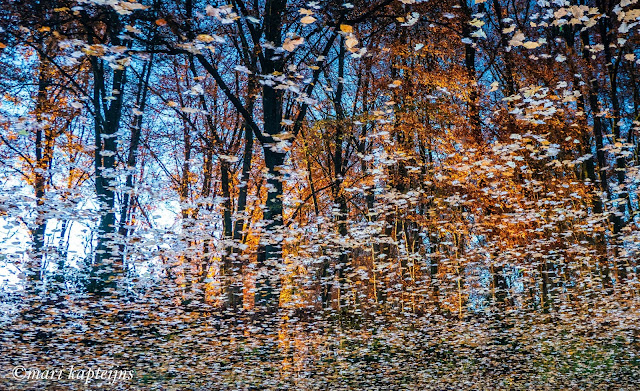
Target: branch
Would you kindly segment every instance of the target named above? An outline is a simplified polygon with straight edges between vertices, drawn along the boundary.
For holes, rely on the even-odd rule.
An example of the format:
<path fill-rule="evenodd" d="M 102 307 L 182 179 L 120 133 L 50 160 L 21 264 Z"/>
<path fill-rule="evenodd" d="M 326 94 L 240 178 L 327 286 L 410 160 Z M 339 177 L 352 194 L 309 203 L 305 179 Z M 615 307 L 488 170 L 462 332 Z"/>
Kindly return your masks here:
<path fill-rule="evenodd" d="M 244 106 L 240 100 L 231 90 L 225 82 L 216 68 L 201 54 L 196 54 L 196 57 L 208 73 L 212 75 L 216 82 L 227 97 L 243 117 L 247 125 L 251 128 L 258 139 L 263 144 L 275 144 L 275 139 L 269 135 L 263 134 L 253 119 L 252 116 Z"/>
<path fill-rule="evenodd" d="M 295 138 L 300 131 L 302 127 L 304 118 L 305 118 L 309 105 L 308 103 L 304 103 L 301 107 L 295 122 L 293 130 L 293 137 Z M 316 62 L 316 68 L 313 73 L 313 77 L 311 83 L 309 83 L 305 89 L 305 93 L 308 97 L 312 94 L 319 77 L 323 70 L 323 67 L 319 67 L 320 62 Z M 333 35 L 332 35 L 324 49 L 321 55 L 326 58 L 334 42 L 338 35 L 338 33 L 334 31 Z"/>

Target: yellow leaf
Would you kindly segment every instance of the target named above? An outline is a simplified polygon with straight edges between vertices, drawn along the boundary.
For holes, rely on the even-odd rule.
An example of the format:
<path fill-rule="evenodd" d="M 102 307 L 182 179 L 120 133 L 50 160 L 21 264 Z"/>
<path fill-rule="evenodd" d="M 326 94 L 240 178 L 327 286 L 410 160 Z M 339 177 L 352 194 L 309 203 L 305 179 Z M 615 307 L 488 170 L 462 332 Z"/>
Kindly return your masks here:
<path fill-rule="evenodd" d="M 340 30 L 343 32 L 348 33 L 352 33 L 353 31 L 353 26 L 344 24 L 341 24 L 340 26 Z"/>
<path fill-rule="evenodd" d="M 197 36 L 197 40 L 198 40 L 202 42 L 209 43 L 214 41 L 214 39 L 212 36 L 205 34 L 201 34 Z"/>
<path fill-rule="evenodd" d="M 471 25 L 478 28 L 482 27 L 485 23 L 485 22 L 479 19 L 476 18 L 469 22 L 470 26 Z"/>

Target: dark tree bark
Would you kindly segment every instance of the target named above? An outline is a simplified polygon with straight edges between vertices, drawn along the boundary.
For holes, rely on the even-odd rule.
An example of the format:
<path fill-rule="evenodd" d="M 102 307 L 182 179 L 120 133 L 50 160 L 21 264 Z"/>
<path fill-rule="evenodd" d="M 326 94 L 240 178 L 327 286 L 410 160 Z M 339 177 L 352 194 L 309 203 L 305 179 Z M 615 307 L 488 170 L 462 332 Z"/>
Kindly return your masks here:
<path fill-rule="evenodd" d="M 110 67 L 106 66 L 105 61 L 96 56 L 90 56 L 93 79 L 94 134 L 95 140 L 95 189 L 100 207 L 100 217 L 97 234 L 97 243 L 88 288 L 89 292 L 102 295 L 111 293 L 115 290 L 117 274 L 121 272 L 122 263 L 118 253 L 119 248 L 118 244 L 115 205 L 115 185 L 113 181 L 115 176 L 118 133 L 120 126 L 126 82 L 126 68 L 122 67 L 114 70 L 110 76 L 112 85 L 108 86 L 107 71 Z M 107 16 L 105 23 L 106 29 L 106 35 L 112 45 L 118 45 L 122 43 L 120 37 L 123 27 L 119 16 L 112 8 L 107 8 L 105 12 Z M 89 42 L 93 44 L 100 42 L 94 31 L 94 26 L 89 22 L 85 15 L 84 20 Z"/>
<path fill-rule="evenodd" d="M 611 196 L 611 192 L 609 186 L 609 181 L 607 172 L 608 166 L 604 148 L 604 134 L 605 130 L 600 113 L 601 110 L 598 96 L 599 94 L 599 85 L 597 80 L 593 74 L 590 56 L 591 56 L 586 46 L 590 45 L 590 39 L 587 31 L 582 31 L 580 35 L 583 47 L 582 52 L 582 57 L 586 62 L 589 69 L 587 75 L 589 79 L 587 83 L 588 89 L 588 102 L 590 107 L 593 120 L 593 131 L 595 142 L 597 167 L 599 174 L 598 178 L 599 186 L 604 195 L 605 200 Z M 606 252 L 606 243 L 602 244 L 603 249 L 599 260 L 601 265 L 601 273 L 604 286 L 610 289 L 612 286 L 612 280 L 608 258 L 602 253 Z M 602 234 L 601 241 L 605 241 L 604 234 Z"/>
<path fill-rule="evenodd" d="M 38 86 L 35 113 L 38 124 L 36 129 L 35 152 L 35 163 L 33 184 L 35 193 L 37 214 L 34 228 L 31 231 L 33 243 L 32 264 L 29 268 L 28 281 L 28 292 L 37 294 L 42 278 L 42 269 L 44 261 L 45 238 L 47 223 L 46 200 L 46 192 L 51 162 L 53 157 L 54 137 L 52 125 L 47 118 L 43 115 L 51 110 L 49 103 L 48 90 L 50 82 L 48 74 L 50 70 L 47 65 L 48 59 L 39 56 Z"/>
<path fill-rule="evenodd" d="M 131 220 L 132 202 L 132 197 L 134 185 L 134 175 L 133 171 L 136 167 L 137 163 L 140 144 L 143 119 L 143 113 L 146 107 L 149 82 L 153 61 L 153 55 L 143 67 L 139 80 L 135 106 L 139 112 L 134 114 L 134 118 L 131 128 L 131 138 L 126 162 L 127 172 L 125 188 L 121 208 L 119 224 L 119 235 L 125 239 L 130 233 L 129 225 Z"/>

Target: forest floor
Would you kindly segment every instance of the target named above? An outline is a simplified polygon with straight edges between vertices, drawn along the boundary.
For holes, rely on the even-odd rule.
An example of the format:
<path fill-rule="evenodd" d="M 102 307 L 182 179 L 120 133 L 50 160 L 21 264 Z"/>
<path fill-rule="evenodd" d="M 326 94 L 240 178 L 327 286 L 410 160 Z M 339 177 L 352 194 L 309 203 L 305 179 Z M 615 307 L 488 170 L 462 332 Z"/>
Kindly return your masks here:
<path fill-rule="evenodd" d="M 523 314 L 515 310 L 502 318 L 484 314 L 471 314 L 462 319 L 437 313 L 380 315 L 367 317 L 337 316 L 302 310 L 272 316 L 271 327 L 265 318 L 246 312 L 224 317 L 210 312 L 132 305 L 125 310 L 108 306 L 99 309 L 67 303 L 48 306 L 43 304 L 38 313 L 20 314 L 2 328 L 0 343 L 0 367 L 4 369 L 0 389 L 44 389 L 57 390 L 88 389 L 141 390 L 285 389 L 300 390 L 395 390 L 400 389 L 423 390 L 497 389 L 520 390 L 634 390 L 640 388 L 640 324 L 635 307 L 610 306 L 582 313 Z M 68 372 L 81 369 L 134 370 L 134 378 L 111 381 L 97 379 L 68 379 Z M 65 374 L 59 379 L 18 380 L 12 372 L 18 366 L 42 370 L 61 368 Z"/>

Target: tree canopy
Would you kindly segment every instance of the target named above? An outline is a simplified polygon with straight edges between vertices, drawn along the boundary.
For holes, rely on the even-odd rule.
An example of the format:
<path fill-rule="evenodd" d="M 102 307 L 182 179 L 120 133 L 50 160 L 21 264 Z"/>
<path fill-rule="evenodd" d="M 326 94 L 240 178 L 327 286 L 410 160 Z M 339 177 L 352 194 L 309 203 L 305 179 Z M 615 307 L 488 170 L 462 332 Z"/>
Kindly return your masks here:
<path fill-rule="evenodd" d="M 640 385 L 640 198 L 640 3 L 636 0 L 315 0 L 6 0 L 0 6 L 0 316 L 1 387 L 8 389 L 417 389 L 634 389 Z"/>

